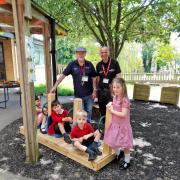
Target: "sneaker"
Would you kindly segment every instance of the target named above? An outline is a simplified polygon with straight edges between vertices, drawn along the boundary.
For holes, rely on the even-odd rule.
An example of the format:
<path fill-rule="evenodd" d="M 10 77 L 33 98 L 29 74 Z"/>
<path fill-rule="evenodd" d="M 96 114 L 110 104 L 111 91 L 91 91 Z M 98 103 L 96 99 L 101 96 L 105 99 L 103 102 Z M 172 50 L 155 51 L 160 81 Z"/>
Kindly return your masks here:
<path fill-rule="evenodd" d="M 72 142 L 69 136 L 70 135 L 65 134 L 64 137 L 64 141 L 69 144 L 73 143 Z"/>
<path fill-rule="evenodd" d="M 87 154 L 89 154 L 88 161 L 92 161 L 96 159 L 97 155 L 94 151 L 91 151 Z"/>
<path fill-rule="evenodd" d="M 47 134 L 46 129 L 44 128 L 40 128 L 40 132 L 43 134 Z"/>
<path fill-rule="evenodd" d="M 130 163 L 128 163 L 124 161 L 123 160 L 120 164 L 120 169 L 123 169 L 124 170 L 129 168 L 130 167 Z"/>

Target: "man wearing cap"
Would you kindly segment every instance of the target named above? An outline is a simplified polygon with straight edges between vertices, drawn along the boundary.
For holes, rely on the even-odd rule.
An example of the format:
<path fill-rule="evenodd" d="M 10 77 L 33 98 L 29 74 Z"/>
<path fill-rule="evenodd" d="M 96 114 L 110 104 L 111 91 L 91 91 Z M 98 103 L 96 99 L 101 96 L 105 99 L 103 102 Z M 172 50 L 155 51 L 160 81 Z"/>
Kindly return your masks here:
<path fill-rule="evenodd" d="M 110 88 L 111 83 L 117 74 L 121 73 L 121 70 L 118 62 L 109 57 L 109 48 L 107 47 L 101 47 L 100 52 L 101 60 L 96 66 L 97 77 L 97 81 L 98 93 L 97 92 L 99 107 L 101 115 L 102 116 L 104 116 L 106 113 L 106 106 L 108 103 L 108 102 L 112 101 L 112 98 Z"/>
<path fill-rule="evenodd" d="M 83 47 L 78 47 L 76 50 L 76 60 L 73 61 L 69 63 L 61 75 L 60 75 L 52 89 L 50 91 L 51 93 L 55 92 L 55 91 L 57 87 L 65 77 L 71 74 L 73 78 L 74 90 L 74 94 L 76 98 L 81 98 L 82 100 L 83 108 L 88 114 L 88 119 L 89 123 L 91 121 L 92 111 L 92 98 L 95 98 L 96 96 L 96 74 L 95 69 L 93 65 L 90 61 L 85 60 L 86 52 L 87 52 L 85 48 Z"/>

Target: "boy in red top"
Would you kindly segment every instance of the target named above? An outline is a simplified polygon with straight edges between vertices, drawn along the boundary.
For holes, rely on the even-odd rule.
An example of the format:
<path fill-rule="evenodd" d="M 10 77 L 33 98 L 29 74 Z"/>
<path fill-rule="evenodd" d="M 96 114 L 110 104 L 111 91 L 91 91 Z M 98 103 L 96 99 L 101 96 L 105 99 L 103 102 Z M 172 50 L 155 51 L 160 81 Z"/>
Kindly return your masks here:
<path fill-rule="evenodd" d="M 97 155 L 102 155 L 102 152 L 99 151 L 98 146 L 98 142 L 100 138 L 100 134 L 98 130 L 94 132 L 93 126 L 92 128 L 91 124 L 87 123 L 87 111 L 86 113 L 83 109 L 82 111 L 77 112 L 76 121 L 77 121 L 77 125 L 76 125 L 72 128 L 70 136 L 71 136 L 71 140 L 73 141 L 73 145 L 80 150 L 85 152 L 89 154 L 89 156 L 88 160 L 91 161 L 95 159 L 96 159 Z"/>
<path fill-rule="evenodd" d="M 69 144 L 71 144 L 71 140 L 69 136 L 66 132 L 64 126 L 65 122 L 72 123 L 72 118 L 70 117 L 66 117 L 68 113 L 69 112 L 65 109 L 62 109 L 61 104 L 60 105 L 59 101 L 54 100 L 51 104 L 52 112 L 51 111 L 51 116 L 52 122 L 48 128 L 48 134 L 61 133 L 63 135 L 64 139 L 65 142 Z"/>

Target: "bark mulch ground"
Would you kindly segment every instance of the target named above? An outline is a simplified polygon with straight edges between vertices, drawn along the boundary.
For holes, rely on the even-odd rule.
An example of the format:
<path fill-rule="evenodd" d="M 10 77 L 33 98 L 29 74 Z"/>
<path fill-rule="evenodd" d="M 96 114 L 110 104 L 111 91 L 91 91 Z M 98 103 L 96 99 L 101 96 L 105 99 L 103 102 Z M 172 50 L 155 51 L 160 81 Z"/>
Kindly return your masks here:
<path fill-rule="evenodd" d="M 176 180 L 180 179 L 180 109 L 174 106 L 168 105 L 161 105 L 157 103 L 148 102 L 132 101 L 131 110 L 131 119 L 134 136 L 134 143 L 135 145 L 134 150 L 131 155 L 132 156 L 131 167 L 125 171 L 119 169 L 118 163 L 112 162 L 99 171 L 95 172 L 58 153 L 55 152 L 44 146 L 40 145 L 40 151 L 43 156 L 41 160 L 36 164 L 25 163 L 25 150 L 24 137 L 19 134 L 19 126 L 22 125 L 22 120 L 17 120 L 3 129 L 0 133 L 0 168 L 11 172 L 17 174 L 35 179 L 45 180 L 58 179 L 105 179 L 109 180 L 114 179 L 125 179 L 134 180 L 132 179 L 142 180 L 146 179 L 151 180 L 157 179 L 158 180 L 169 180 L 171 179 Z"/>

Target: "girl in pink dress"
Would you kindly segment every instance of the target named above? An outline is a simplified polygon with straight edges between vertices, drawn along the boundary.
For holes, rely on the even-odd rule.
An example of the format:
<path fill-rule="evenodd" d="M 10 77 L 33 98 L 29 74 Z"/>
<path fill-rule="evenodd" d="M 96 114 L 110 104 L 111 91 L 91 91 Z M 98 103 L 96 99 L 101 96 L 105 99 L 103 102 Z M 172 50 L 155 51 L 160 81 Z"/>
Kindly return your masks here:
<path fill-rule="evenodd" d="M 105 144 L 108 144 L 111 148 L 115 150 L 118 158 L 121 159 L 124 155 L 124 159 L 120 164 L 121 169 L 127 169 L 130 165 L 130 149 L 133 148 L 133 142 L 132 129 L 130 123 L 130 104 L 129 100 L 127 96 L 127 90 L 126 85 L 124 79 L 118 77 L 113 80 L 112 87 L 112 91 L 114 96 L 113 98 L 113 102 L 108 103 L 107 106 L 112 114 L 112 118 L 109 126 L 105 132 L 104 139 Z M 124 151 L 120 151 L 120 149 L 122 150 Z"/>

